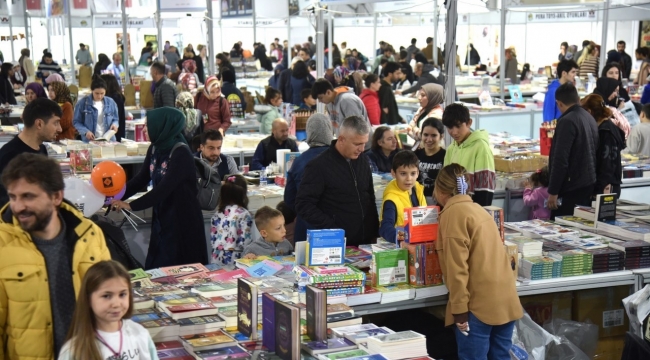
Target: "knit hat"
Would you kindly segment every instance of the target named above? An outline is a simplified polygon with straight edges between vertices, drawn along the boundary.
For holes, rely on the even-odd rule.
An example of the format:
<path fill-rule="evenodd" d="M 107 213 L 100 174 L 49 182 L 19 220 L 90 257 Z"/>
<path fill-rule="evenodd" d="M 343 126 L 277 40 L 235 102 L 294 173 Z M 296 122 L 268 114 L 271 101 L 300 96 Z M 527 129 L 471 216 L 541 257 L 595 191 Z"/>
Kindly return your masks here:
<path fill-rule="evenodd" d="M 218 79 L 214 76 L 210 76 L 206 81 L 204 87 L 204 91 L 205 95 L 209 96 L 211 89 L 215 87 L 219 87 L 220 85 L 219 79 Z"/>
<path fill-rule="evenodd" d="M 306 125 L 307 143 L 310 147 L 328 146 L 331 144 L 333 137 L 333 131 L 331 121 L 326 115 L 319 113 L 315 113 L 309 117 Z"/>

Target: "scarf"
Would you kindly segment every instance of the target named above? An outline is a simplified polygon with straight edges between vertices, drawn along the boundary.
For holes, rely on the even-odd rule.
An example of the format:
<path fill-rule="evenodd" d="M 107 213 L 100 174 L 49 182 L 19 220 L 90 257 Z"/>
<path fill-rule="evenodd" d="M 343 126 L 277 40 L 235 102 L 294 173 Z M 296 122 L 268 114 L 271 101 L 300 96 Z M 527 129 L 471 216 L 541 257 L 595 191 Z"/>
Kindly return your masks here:
<path fill-rule="evenodd" d="M 197 110 L 194 109 L 194 100 L 190 92 L 181 92 L 176 99 L 176 106 L 185 116 L 186 121 L 185 128 L 185 132 L 191 131 L 195 129 L 198 122 L 197 119 Z"/>
<path fill-rule="evenodd" d="M 208 98 L 209 100 L 210 96 L 210 93 L 211 89 L 215 87 L 219 87 L 220 85 L 219 79 L 218 79 L 214 76 L 210 76 L 206 81 L 204 87 L 204 93 Z"/>
<path fill-rule="evenodd" d="M 306 126 L 307 140 L 306 138 L 307 144 L 311 147 L 329 146 L 332 142 L 333 132 L 331 121 L 326 115 L 319 113 L 315 113 L 309 117 Z"/>
<path fill-rule="evenodd" d="M 37 98 L 47 98 L 47 95 L 43 87 L 40 83 L 35 82 L 31 82 L 33 83 L 29 83 L 25 88 L 25 91 L 30 90 L 34 92 L 36 94 Z"/>
<path fill-rule="evenodd" d="M 425 116 L 431 112 L 431 110 L 443 103 L 444 99 L 444 90 L 442 86 L 438 84 L 432 83 L 426 83 L 421 88 L 427 98 L 427 104 L 424 108 L 420 107 L 417 112 L 414 116 L 416 123 L 420 123 L 421 117 Z"/>
<path fill-rule="evenodd" d="M 69 89 L 65 83 L 56 81 L 49 84 L 50 89 L 54 91 L 56 97 L 52 100 L 60 104 L 63 104 L 67 102 L 71 104 L 73 103 L 71 98 Z"/>
<path fill-rule="evenodd" d="M 56 73 L 53 73 L 47 77 L 45 81 L 46 84 L 49 84 L 53 82 L 64 82 L 64 80 L 62 76 L 60 74 Z"/>
<path fill-rule="evenodd" d="M 22 75 L 20 71 L 15 71 L 14 76 L 14 78 L 17 82 L 22 83 L 23 83 L 24 80 Z"/>
<path fill-rule="evenodd" d="M 155 146 L 157 150 L 166 151 L 170 151 L 174 145 L 180 142 L 187 144 L 183 134 L 185 127 L 185 117 L 181 111 L 175 108 L 169 107 L 163 107 L 156 109 L 147 111 L 147 128 L 151 143 Z"/>
<path fill-rule="evenodd" d="M 622 87 L 620 80 L 602 77 L 597 80 L 596 87 L 592 93 L 600 95 L 608 106 L 617 107 L 618 103 L 618 97 L 611 100 L 608 99 L 617 87 Z"/>
<path fill-rule="evenodd" d="M 190 80 L 193 76 L 196 70 L 196 62 L 193 60 L 190 59 L 183 61 L 182 66 L 183 72 L 187 74 L 182 78 L 182 84 L 184 89 L 189 89 Z"/>

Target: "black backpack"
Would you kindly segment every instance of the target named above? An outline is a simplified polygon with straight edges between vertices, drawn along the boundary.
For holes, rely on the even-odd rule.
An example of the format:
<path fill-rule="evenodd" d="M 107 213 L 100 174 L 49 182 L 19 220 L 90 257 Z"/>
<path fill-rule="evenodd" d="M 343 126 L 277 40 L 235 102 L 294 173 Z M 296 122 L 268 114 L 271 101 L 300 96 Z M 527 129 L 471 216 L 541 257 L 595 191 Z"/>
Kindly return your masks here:
<path fill-rule="evenodd" d="M 198 192 L 197 199 L 202 210 L 211 211 L 215 211 L 217 207 L 219 200 L 221 185 L 221 178 L 217 170 L 213 168 L 202 159 L 194 157 L 194 161 L 196 169 L 197 184 Z M 170 155 L 170 159 L 176 149 L 187 145 L 179 142 L 172 149 Z"/>
<path fill-rule="evenodd" d="M 128 270 L 143 268 L 142 264 L 133 257 L 129 246 L 121 227 L 108 217 L 93 215 L 90 219 L 101 229 L 104 235 L 105 241 L 110 253 L 112 259 L 122 264 Z"/>

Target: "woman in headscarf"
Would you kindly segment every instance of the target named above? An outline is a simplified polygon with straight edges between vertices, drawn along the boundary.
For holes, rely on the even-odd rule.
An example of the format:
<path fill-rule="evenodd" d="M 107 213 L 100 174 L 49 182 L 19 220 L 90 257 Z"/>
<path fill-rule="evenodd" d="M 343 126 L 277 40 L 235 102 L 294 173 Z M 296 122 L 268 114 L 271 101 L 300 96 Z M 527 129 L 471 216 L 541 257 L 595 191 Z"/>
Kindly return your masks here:
<path fill-rule="evenodd" d="M 25 95 L 26 103 L 29 104 L 29 103 L 37 98 L 47 98 L 48 96 L 43 87 L 40 83 L 36 82 L 32 82 L 27 85 L 25 89 Z"/>
<path fill-rule="evenodd" d="M 56 140 L 70 139 L 74 141 L 76 131 L 73 125 L 74 109 L 72 105 L 73 101 L 70 95 L 69 87 L 63 82 L 53 82 L 49 85 L 48 90 L 50 99 L 58 103 L 62 110 L 62 115 L 60 119 L 60 124 L 62 131 L 57 137 Z"/>
<path fill-rule="evenodd" d="M 333 139 L 332 135 L 333 131 L 330 119 L 324 114 L 317 113 L 310 116 L 306 125 L 307 142 L 309 149 L 302 153 L 293 163 L 288 173 L 284 195 L 284 201 L 287 206 L 295 212 L 296 211 L 295 202 L 297 194 L 305 167 L 312 160 L 324 151 L 328 149 Z M 294 241 L 305 241 L 306 237 L 307 225 L 300 217 L 296 217 L 294 235 Z"/>
<path fill-rule="evenodd" d="M 175 103 L 176 108 L 180 110 L 185 116 L 186 120 L 185 129 L 183 130 L 183 134 L 188 144 L 190 144 L 194 136 L 201 134 L 203 131 L 203 123 L 200 110 L 194 109 L 194 99 L 191 93 L 187 92 L 181 92 L 177 97 Z"/>
<path fill-rule="evenodd" d="M 182 84 L 183 90 L 191 91 L 196 89 L 202 85 L 196 73 L 197 68 L 195 60 L 190 59 L 188 60 L 184 60 L 182 64 L 183 68 L 182 72 L 179 76 L 178 82 Z"/>
<path fill-rule="evenodd" d="M 281 90 L 277 87 L 279 86 L 279 81 L 280 73 L 286 68 L 281 64 L 277 64 L 275 68 L 274 69 L 274 74 L 269 80 L 269 86 L 276 89 Z"/>
<path fill-rule="evenodd" d="M 47 86 L 54 82 L 65 82 L 65 81 L 61 75 L 57 73 L 52 73 L 52 74 L 48 76 L 45 80 L 46 87 Z"/>
<path fill-rule="evenodd" d="M 600 95 L 603 100 L 604 98 L 604 103 L 612 113 L 611 121 L 623 131 L 626 139 L 630 132 L 631 127 L 626 117 L 621 114 L 619 108 L 623 102 L 620 100 L 619 95 L 620 84 L 618 80 L 606 77 L 600 77 L 596 83 L 596 87 L 592 93 L 596 95 Z"/>
<path fill-rule="evenodd" d="M 114 210 L 124 209 L 134 211 L 153 208 L 150 243 L 145 263 L 145 269 L 196 263 L 208 264 L 208 257 L 202 212 L 197 199 L 196 172 L 192 153 L 185 140 L 183 133 L 185 126 L 185 117 L 179 109 L 164 107 L 147 111 L 147 119 L 156 119 L 146 123 L 146 131 L 151 143 L 142 167 L 139 173 L 127 183 L 123 199 L 127 199 L 146 186 L 151 181 L 153 189 L 141 197 L 128 203 L 124 201 L 114 200 L 112 206 Z"/>
<path fill-rule="evenodd" d="M 98 55 L 98 61 L 95 65 L 93 73 L 93 78 L 99 78 L 99 77 L 106 68 L 112 63 L 111 61 L 106 54 L 102 53 Z"/>
<path fill-rule="evenodd" d="M 35 76 L 35 70 L 33 61 L 30 58 L 30 50 L 25 48 L 21 50 L 21 56 L 19 59 L 19 63 L 21 66 L 22 74 L 25 79 L 25 83 L 30 84 L 28 83 L 34 82 Z"/>
<path fill-rule="evenodd" d="M 14 73 L 13 69 L 13 65 L 10 63 L 3 63 L 0 67 L 0 100 L 2 104 L 8 103 L 6 104 L 16 105 L 17 103 L 15 98 L 13 86 L 10 80 Z"/>
<path fill-rule="evenodd" d="M 26 79 L 23 74 L 21 67 L 19 63 L 15 63 L 13 66 L 13 75 L 10 79 L 11 83 L 13 84 L 14 88 L 20 89 L 20 88 L 24 87 L 25 83 L 26 83 Z"/>
<path fill-rule="evenodd" d="M 211 76 L 206 81 L 203 91 L 198 93 L 195 98 L 195 108 L 201 111 L 205 130 L 210 129 L 218 130 L 224 134 L 231 125 L 231 115 L 228 103 L 221 93 L 221 85 L 219 81 L 215 76 Z"/>
<path fill-rule="evenodd" d="M 619 63 L 609 63 L 603 68 L 601 76 L 603 78 L 607 77 L 608 78 L 615 79 L 619 81 L 619 97 L 623 99 L 625 102 L 630 101 L 629 95 L 626 89 L 622 85 L 622 71 Z"/>
<path fill-rule="evenodd" d="M 420 107 L 413 117 L 407 130 L 410 136 L 416 140 L 420 140 L 421 134 L 421 125 L 426 119 L 431 117 L 439 119 L 442 119 L 443 111 L 441 104 L 444 102 L 444 89 L 440 84 L 428 83 L 423 85 L 417 94 L 420 103 Z"/>

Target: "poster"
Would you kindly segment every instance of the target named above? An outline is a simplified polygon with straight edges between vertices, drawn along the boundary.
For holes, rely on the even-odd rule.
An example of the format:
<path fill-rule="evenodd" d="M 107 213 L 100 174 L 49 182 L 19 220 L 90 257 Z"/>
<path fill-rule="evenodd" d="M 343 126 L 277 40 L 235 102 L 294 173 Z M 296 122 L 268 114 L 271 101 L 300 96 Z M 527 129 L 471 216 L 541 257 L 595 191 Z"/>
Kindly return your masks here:
<path fill-rule="evenodd" d="M 298 13 L 300 9 L 299 5 L 298 0 L 288 0 L 289 4 L 289 14 L 292 15 L 296 14 Z"/>
<path fill-rule="evenodd" d="M 253 10 L 253 0 L 221 0 L 221 18 L 244 16 L 252 16 Z"/>
<path fill-rule="evenodd" d="M 145 45 L 148 41 L 149 42 L 153 43 L 152 50 L 153 48 L 153 52 L 156 52 L 158 48 L 158 46 L 157 35 L 144 35 L 144 39 Z"/>
<path fill-rule="evenodd" d="M 119 32 L 121 33 L 116 33 L 116 44 L 117 52 L 122 52 L 121 48 L 120 50 L 120 45 L 123 45 L 123 33 Z M 132 51 L 130 45 L 130 33 L 127 33 L 127 46 L 129 54 L 132 54 Z"/>
<path fill-rule="evenodd" d="M 650 21 L 641 21 L 640 27 L 639 38 L 639 47 L 646 47 L 650 46 Z"/>
<path fill-rule="evenodd" d="M 65 0 L 48 0 L 46 4 L 47 16 L 47 17 L 51 17 L 64 15 L 65 11 L 66 2 L 63 1 Z"/>

